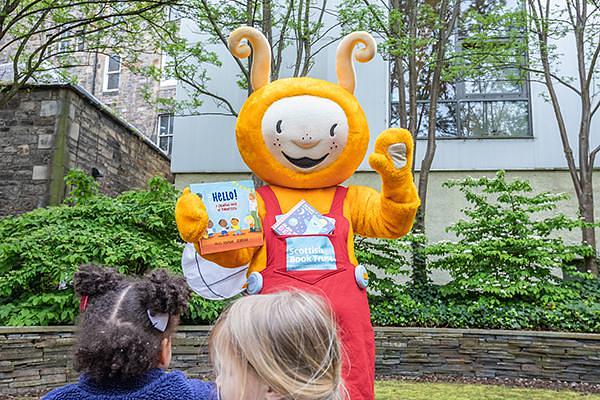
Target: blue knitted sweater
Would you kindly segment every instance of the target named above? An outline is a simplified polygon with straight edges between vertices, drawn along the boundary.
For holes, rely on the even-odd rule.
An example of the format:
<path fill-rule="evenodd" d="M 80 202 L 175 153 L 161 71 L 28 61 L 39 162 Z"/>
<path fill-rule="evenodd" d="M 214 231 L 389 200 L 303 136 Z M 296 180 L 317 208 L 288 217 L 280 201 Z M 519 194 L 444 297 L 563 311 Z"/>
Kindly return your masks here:
<path fill-rule="evenodd" d="M 153 369 L 137 379 L 131 380 L 125 385 L 101 386 L 84 374 L 80 378 L 77 384 L 70 384 L 54 390 L 47 394 L 42 400 L 166 400 L 170 399 L 185 400 L 213 400 L 217 399 L 214 384 L 187 378 L 180 370 L 168 373 L 160 369 Z"/>

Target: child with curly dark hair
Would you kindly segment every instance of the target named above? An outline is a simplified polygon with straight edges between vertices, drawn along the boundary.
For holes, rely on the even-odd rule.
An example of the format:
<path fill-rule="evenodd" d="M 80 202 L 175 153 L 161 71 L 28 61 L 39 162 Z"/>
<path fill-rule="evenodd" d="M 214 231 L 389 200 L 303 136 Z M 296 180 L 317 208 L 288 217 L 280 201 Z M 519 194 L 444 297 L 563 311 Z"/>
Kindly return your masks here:
<path fill-rule="evenodd" d="M 162 399 L 199 400 L 212 399 L 217 395 L 213 384 L 187 378 L 181 371 L 165 372 L 171 361 L 171 338 L 179 323 L 180 315 L 187 307 L 191 293 L 183 278 L 171 276 L 164 270 L 155 270 L 142 278 L 129 278 L 111 269 L 85 264 L 74 275 L 74 286 L 76 293 L 81 296 L 82 315 L 74 355 L 74 368 L 82 373 L 78 382 L 53 390 L 43 400 L 109 400 L 130 399 L 143 400 Z"/>

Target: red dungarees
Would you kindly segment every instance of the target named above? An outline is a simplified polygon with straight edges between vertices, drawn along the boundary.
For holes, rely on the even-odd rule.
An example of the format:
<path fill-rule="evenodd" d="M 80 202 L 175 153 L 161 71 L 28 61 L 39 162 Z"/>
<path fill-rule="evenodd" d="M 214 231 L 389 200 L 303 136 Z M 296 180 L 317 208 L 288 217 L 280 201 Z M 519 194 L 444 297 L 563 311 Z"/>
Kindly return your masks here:
<path fill-rule="evenodd" d="M 279 236 L 270 228 L 276 221 L 275 216 L 282 214 L 278 200 L 270 187 L 266 186 L 257 189 L 266 206 L 266 216 L 263 222 L 267 255 L 266 269 L 262 273 L 264 284 L 261 293 L 271 293 L 291 288 L 314 292 L 325 296 L 332 306 L 339 326 L 343 349 L 343 376 L 351 400 L 374 400 L 374 361 L 375 355 L 373 330 L 370 320 L 370 313 L 366 290 L 359 288 L 355 280 L 354 265 L 350 262 L 348 248 L 349 223 L 343 214 L 343 205 L 347 190 L 345 187 L 338 186 L 329 213 L 324 215 L 335 219 L 335 230 L 329 235 Z M 320 260 L 311 264 L 311 260 Z"/>

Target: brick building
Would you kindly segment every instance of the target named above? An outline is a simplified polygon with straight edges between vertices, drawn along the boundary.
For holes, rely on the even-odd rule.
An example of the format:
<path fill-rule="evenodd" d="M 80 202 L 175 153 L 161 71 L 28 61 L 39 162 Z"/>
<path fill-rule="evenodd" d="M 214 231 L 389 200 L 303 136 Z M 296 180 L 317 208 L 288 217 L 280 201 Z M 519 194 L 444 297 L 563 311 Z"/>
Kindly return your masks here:
<path fill-rule="evenodd" d="M 0 110 L 0 216 L 30 211 L 38 207 L 60 204 L 65 196 L 64 175 L 72 168 L 80 168 L 89 173 L 96 172 L 101 190 L 105 193 L 113 195 L 132 189 L 145 187 L 149 178 L 158 175 L 172 180 L 169 156 L 138 129 L 119 117 L 84 89 L 73 85 L 50 84 L 26 87 L 15 96 L 6 107 Z"/>

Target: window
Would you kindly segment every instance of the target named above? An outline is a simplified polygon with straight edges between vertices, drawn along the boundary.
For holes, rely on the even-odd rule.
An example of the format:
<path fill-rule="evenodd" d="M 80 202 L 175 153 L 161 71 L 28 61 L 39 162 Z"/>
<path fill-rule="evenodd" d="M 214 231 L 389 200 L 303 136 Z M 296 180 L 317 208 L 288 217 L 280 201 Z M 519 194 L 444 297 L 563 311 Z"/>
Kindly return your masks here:
<path fill-rule="evenodd" d="M 58 52 L 61 53 L 70 52 L 71 50 L 71 40 L 69 39 L 61 39 L 58 44 Z"/>
<path fill-rule="evenodd" d="M 159 148 L 165 152 L 166 154 L 171 155 L 173 138 L 173 126 L 174 118 L 173 114 L 161 114 L 158 118 L 158 144 Z"/>
<path fill-rule="evenodd" d="M 473 74 L 468 78 L 444 84 L 441 91 L 436 112 L 436 136 L 440 138 L 479 138 L 502 137 L 531 137 L 529 106 L 529 95 L 528 84 L 519 67 L 525 59 L 526 55 L 508 51 L 508 30 L 513 29 L 510 34 L 519 36 L 519 32 L 514 30 L 509 24 L 497 31 L 493 38 L 486 42 L 478 41 L 476 35 L 470 36 L 479 28 L 463 20 L 454 37 L 456 51 L 463 53 L 468 61 L 471 54 L 478 58 L 478 68 L 481 74 Z M 418 103 L 417 122 L 418 129 L 417 137 L 427 137 L 429 100 L 425 81 L 420 86 Z M 487 7 L 498 7 L 500 1 L 464 1 L 463 16 L 472 11 L 485 15 Z M 397 113 L 398 101 L 397 87 L 392 87 L 390 124 L 397 127 L 399 118 Z M 490 68 L 482 54 L 495 58 L 494 65 L 498 65 L 497 54 L 503 55 L 501 68 Z M 507 10 L 519 10 L 518 0 L 503 0 L 500 6 Z M 495 48 L 499 53 L 494 54 Z"/>
<path fill-rule="evenodd" d="M 80 51 L 84 51 L 85 49 L 86 42 L 85 37 L 85 33 L 83 30 L 79 32 L 77 38 L 76 37 L 77 46 L 77 50 Z"/>
<path fill-rule="evenodd" d="M 108 56 L 106 58 L 104 75 L 103 86 L 103 92 L 113 92 L 119 90 L 121 69 L 120 56 Z"/>
<path fill-rule="evenodd" d="M 14 66 L 12 62 L 8 62 L 4 63 L 0 62 L 0 82 L 12 82 L 14 79 L 14 73 L 13 66 Z"/>
<path fill-rule="evenodd" d="M 177 81 L 174 77 L 169 75 L 169 71 L 167 71 L 167 68 L 172 68 L 172 58 L 167 54 L 163 53 L 161 56 L 161 77 L 160 86 L 176 86 Z"/>

